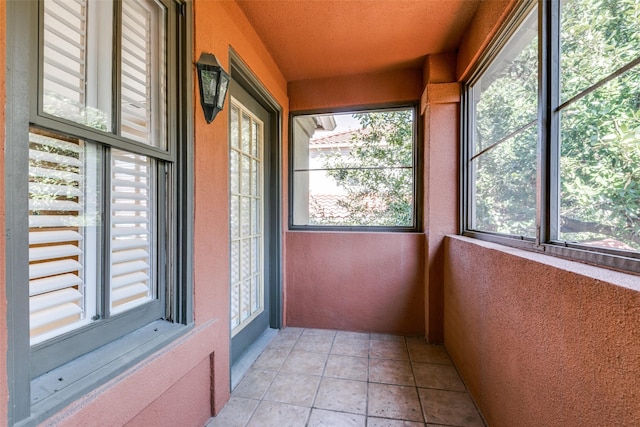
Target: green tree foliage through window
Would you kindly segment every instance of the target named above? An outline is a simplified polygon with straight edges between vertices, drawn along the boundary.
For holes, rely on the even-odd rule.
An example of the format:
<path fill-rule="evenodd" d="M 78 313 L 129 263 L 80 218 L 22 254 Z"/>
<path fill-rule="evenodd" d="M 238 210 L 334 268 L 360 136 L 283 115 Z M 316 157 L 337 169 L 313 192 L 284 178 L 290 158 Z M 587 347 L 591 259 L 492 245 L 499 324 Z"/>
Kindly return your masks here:
<path fill-rule="evenodd" d="M 571 97 L 582 94 L 586 90 L 614 73 L 632 61 L 640 59 L 640 0 L 572 0 L 563 5 L 561 17 L 561 102 L 570 102 L 561 112 L 560 211 L 561 239 L 599 245 L 612 239 L 618 242 L 617 247 L 640 250 L 640 65 L 636 64 L 631 69 L 607 82 L 581 98 L 571 101 Z"/>
<path fill-rule="evenodd" d="M 328 174 L 345 193 L 337 202 L 339 207 L 348 212 L 347 224 L 339 225 L 373 226 L 395 226 L 412 227 L 414 223 L 414 182 L 413 161 L 414 151 L 413 110 L 393 110 L 389 111 L 355 113 L 353 117 L 360 123 L 361 128 L 352 134 L 347 152 L 336 150 L 325 153 L 323 157 L 323 166 Z"/>
<path fill-rule="evenodd" d="M 557 211 L 551 211 L 551 221 L 555 223 L 556 234 L 549 237 L 554 240 L 627 250 L 640 250 L 640 0 L 568 0 L 554 4 L 560 6 L 560 57 L 558 67 L 560 98 L 552 108 L 559 121 L 558 154 L 550 168 L 559 170 L 558 177 L 551 173 L 551 194 L 557 194 Z M 533 11 L 530 17 L 512 37 L 471 88 L 473 111 L 470 163 L 471 229 L 534 238 L 536 223 L 536 190 L 537 144 L 539 139 L 545 144 L 556 141 L 554 135 L 539 134 L 543 129 L 537 120 L 538 70 L 537 12 Z"/>

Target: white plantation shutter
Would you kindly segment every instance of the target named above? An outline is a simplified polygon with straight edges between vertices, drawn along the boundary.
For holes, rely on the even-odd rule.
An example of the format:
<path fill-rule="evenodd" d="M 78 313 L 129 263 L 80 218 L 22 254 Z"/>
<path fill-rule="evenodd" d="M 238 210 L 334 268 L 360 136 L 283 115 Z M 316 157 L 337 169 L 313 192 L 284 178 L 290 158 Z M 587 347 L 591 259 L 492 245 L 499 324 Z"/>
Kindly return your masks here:
<path fill-rule="evenodd" d="M 43 0 L 41 61 L 42 71 L 38 92 L 43 112 L 69 121 L 61 134 L 55 130 L 57 121 L 38 122 L 39 112 L 30 130 L 29 153 L 29 287 L 31 345 L 34 345 L 96 321 L 103 321 L 158 298 L 157 272 L 157 204 L 167 202 L 159 199 L 158 159 L 132 152 L 140 149 L 139 144 L 126 144 L 131 140 L 162 149 L 167 149 L 167 14 L 171 13 L 162 2 L 151 0 L 129 0 L 118 2 L 111 0 Z M 148 307 L 140 321 L 132 314 L 132 330 L 154 316 L 163 317 L 164 305 L 156 304 Z M 110 133 L 119 135 L 120 149 L 102 139 Z M 109 224 L 106 228 L 100 228 L 101 217 Z M 120 43 L 113 43 L 114 34 L 120 37 Z M 93 138 L 95 129 L 100 131 L 100 138 Z M 122 12 L 118 20 L 114 15 L 114 11 Z"/>
<path fill-rule="evenodd" d="M 87 34 L 87 0 L 45 0 L 44 5 L 44 26 L 43 73 L 44 107 L 46 112 L 78 122 L 82 123 L 86 97 L 85 89 L 86 85 L 86 66 L 87 54 L 86 50 Z"/>
<path fill-rule="evenodd" d="M 122 104 L 121 111 L 121 135 L 143 143 L 165 148 L 164 133 L 164 63 L 164 37 L 160 34 L 163 15 L 157 3 L 147 0 L 132 0 L 122 3 L 122 34 L 121 79 Z"/>
<path fill-rule="evenodd" d="M 115 314 L 137 306 L 155 298 L 151 267 L 152 263 L 153 219 L 152 210 L 153 206 L 151 182 L 153 161 L 147 157 L 112 149 L 111 228 L 111 313 Z"/>
<path fill-rule="evenodd" d="M 83 147 L 76 143 L 30 133 L 29 171 L 29 289 L 31 342 L 34 344 L 77 327 L 86 321 L 85 305 L 83 299 L 83 239 L 84 195 Z"/>

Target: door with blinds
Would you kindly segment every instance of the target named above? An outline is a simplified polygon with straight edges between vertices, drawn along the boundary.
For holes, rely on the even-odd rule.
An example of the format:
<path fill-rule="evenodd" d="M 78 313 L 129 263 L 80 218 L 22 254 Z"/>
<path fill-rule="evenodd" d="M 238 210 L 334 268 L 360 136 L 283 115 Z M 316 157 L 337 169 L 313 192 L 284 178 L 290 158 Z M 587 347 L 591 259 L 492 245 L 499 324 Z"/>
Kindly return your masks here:
<path fill-rule="evenodd" d="M 269 235 L 265 231 L 269 215 L 265 215 L 265 188 L 268 188 L 265 157 L 265 137 L 269 119 L 268 112 L 233 80 L 230 86 L 229 172 L 230 194 L 230 317 L 232 341 L 231 350 L 232 364 L 236 362 L 265 330 L 269 328 L 270 314 L 268 272 L 270 260 L 267 251 Z"/>

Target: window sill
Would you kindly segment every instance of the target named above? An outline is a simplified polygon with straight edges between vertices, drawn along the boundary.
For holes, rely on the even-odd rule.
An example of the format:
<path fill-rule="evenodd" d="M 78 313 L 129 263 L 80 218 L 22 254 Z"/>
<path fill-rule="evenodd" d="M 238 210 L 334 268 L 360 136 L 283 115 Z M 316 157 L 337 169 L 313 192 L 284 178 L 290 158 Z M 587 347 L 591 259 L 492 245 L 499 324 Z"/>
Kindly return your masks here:
<path fill-rule="evenodd" d="M 423 233 L 416 227 L 395 227 L 373 226 L 329 226 L 307 225 L 290 225 L 288 231 L 293 232 L 308 232 L 331 233 L 393 233 L 391 234 L 400 233 Z"/>
<path fill-rule="evenodd" d="M 170 323 L 166 321 L 158 320 L 147 325 L 119 339 L 38 377 L 31 381 L 31 416 L 17 423 L 18 426 L 31 426 L 41 422 L 79 397 L 95 389 L 131 367 L 185 333 L 190 330 L 191 326 Z"/>
<path fill-rule="evenodd" d="M 484 240 L 480 238 L 456 235 L 448 235 L 447 238 L 453 240 L 458 240 L 466 243 L 507 254 L 539 264 L 553 268 L 566 271 L 612 285 L 618 286 L 640 292 L 640 285 L 638 277 L 635 273 L 616 270 L 611 269 L 606 266 L 600 266 L 571 259 L 564 258 L 556 254 L 553 255 L 548 253 L 531 249 L 528 245 L 523 244 L 521 248 L 499 242 Z"/>

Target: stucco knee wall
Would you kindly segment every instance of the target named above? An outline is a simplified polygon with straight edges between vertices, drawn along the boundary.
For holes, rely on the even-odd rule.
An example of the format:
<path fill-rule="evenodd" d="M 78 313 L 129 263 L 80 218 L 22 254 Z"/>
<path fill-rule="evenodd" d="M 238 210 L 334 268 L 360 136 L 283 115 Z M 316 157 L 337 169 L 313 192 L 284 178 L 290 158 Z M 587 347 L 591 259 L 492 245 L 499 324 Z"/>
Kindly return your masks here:
<path fill-rule="evenodd" d="M 292 326 L 415 335 L 424 335 L 424 275 L 423 270 L 424 248 L 424 234 L 415 233 L 288 232 L 285 237 L 287 246 L 286 297 L 287 326 Z"/>
<path fill-rule="evenodd" d="M 453 235 L 445 240 L 445 345 L 483 415 L 491 426 L 573 426 L 596 425 L 640 426 L 640 406 L 638 400 L 640 385 L 640 277 Z"/>

